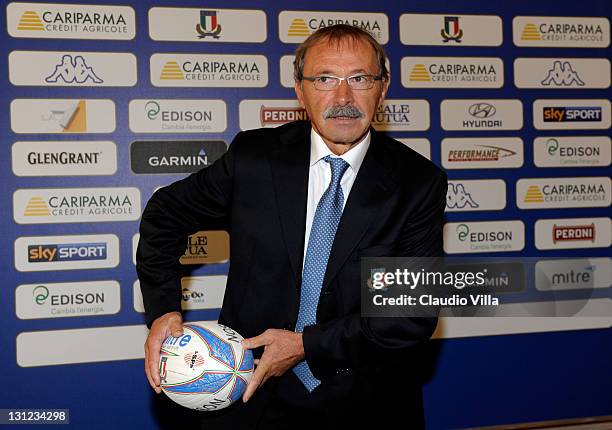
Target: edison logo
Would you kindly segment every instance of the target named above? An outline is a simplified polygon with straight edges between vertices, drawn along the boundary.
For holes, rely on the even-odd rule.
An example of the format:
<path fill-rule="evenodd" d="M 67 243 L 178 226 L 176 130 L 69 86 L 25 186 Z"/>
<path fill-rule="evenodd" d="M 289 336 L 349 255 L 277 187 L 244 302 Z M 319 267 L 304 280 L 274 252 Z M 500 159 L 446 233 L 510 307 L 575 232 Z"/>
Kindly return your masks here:
<path fill-rule="evenodd" d="M 525 195 L 524 202 L 527 203 L 537 203 L 544 202 L 544 198 L 539 186 L 535 185 L 530 185 L 527 190 Z"/>
<path fill-rule="evenodd" d="M 310 31 L 304 19 L 300 18 L 294 18 L 291 23 L 288 30 L 288 36 L 304 37 L 308 37 L 310 35 Z"/>
<path fill-rule="evenodd" d="M 28 202 L 24 211 L 24 216 L 28 217 L 35 216 L 50 216 L 50 209 L 47 203 L 43 198 L 39 197 L 32 197 Z"/>
<path fill-rule="evenodd" d="M 419 82 L 431 82 L 431 78 L 424 64 L 415 64 L 412 69 L 410 75 L 409 80 Z"/>
<path fill-rule="evenodd" d="M 536 41 L 542 40 L 541 39 L 541 35 L 538 29 L 535 24 L 531 23 L 527 23 L 524 27 L 521 34 L 521 40 Z"/>
<path fill-rule="evenodd" d="M 160 77 L 161 80 L 184 80 L 185 78 L 183 73 L 179 65 L 176 61 L 167 61 L 164 65 L 161 72 Z"/>
<path fill-rule="evenodd" d="M 22 15 L 17 26 L 17 30 L 36 31 L 44 31 L 44 27 L 43 23 L 38 14 L 34 11 L 25 11 Z"/>

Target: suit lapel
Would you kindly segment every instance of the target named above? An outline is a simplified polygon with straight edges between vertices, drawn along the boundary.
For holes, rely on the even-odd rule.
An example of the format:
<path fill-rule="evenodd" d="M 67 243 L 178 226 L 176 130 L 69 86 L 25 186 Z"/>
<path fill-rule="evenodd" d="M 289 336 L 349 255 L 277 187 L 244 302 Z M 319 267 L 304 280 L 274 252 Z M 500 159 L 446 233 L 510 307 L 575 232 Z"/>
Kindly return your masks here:
<path fill-rule="evenodd" d="M 305 231 L 310 151 L 310 123 L 302 123 L 282 131 L 279 139 L 271 153 L 270 162 L 281 225 L 290 261 L 296 280 L 296 285 L 298 289 L 301 278 Z"/>
<path fill-rule="evenodd" d="M 356 178 L 345 206 L 336 234 L 323 283 L 324 288 L 331 282 L 350 254 L 358 244 L 372 222 L 384 202 L 391 194 L 398 184 L 389 176 L 390 162 L 385 157 L 386 152 L 385 143 L 381 137 L 372 129 L 371 143 Z"/>

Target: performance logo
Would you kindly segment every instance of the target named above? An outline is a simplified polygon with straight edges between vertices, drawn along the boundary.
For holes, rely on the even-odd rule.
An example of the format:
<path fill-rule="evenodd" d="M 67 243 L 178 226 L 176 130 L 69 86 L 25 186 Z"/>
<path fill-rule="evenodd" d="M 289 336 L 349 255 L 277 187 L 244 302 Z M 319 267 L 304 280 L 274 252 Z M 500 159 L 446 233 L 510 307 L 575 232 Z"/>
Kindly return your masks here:
<path fill-rule="evenodd" d="M 505 181 L 498 179 L 489 179 L 485 180 L 449 180 L 446 198 L 446 212 L 469 211 L 500 210 L 505 209 L 506 203 L 506 190 Z"/>
<path fill-rule="evenodd" d="M 139 99 L 129 101 L 129 116 L 130 128 L 133 132 L 140 133 L 200 133 L 223 132 L 227 127 L 226 103 L 222 100 L 194 99 L 190 100 L 182 99 L 160 99 L 154 100 Z"/>
<path fill-rule="evenodd" d="M 441 37 L 445 43 L 452 41 L 460 44 L 463 36 L 463 31 L 459 25 L 459 16 L 444 16 L 444 27 L 441 31 Z"/>
<path fill-rule="evenodd" d="M 598 217 L 595 218 L 553 219 L 545 219 L 536 221 L 535 226 L 535 247 L 540 250 L 559 249 L 604 248 L 610 247 L 611 241 L 611 222 L 609 217 Z M 608 275 L 608 281 L 611 279 Z"/>
<path fill-rule="evenodd" d="M 409 88 L 499 88 L 503 86 L 503 63 L 500 58 L 436 57 L 404 57 L 401 61 L 401 68 L 402 86 Z"/>
<path fill-rule="evenodd" d="M 523 144 L 521 138 L 444 138 L 441 146 L 442 156 L 442 164 L 446 169 L 481 168 L 503 168 L 520 167 L 523 163 Z"/>
<path fill-rule="evenodd" d="M 610 40 L 610 27 L 608 19 L 604 17 L 558 17 L 518 16 L 513 19 L 513 41 L 516 46 L 551 47 L 605 48 L 609 46 Z"/>
<path fill-rule="evenodd" d="M 581 100 L 575 99 L 568 99 L 566 100 L 536 100 L 533 105 L 534 126 L 538 129 L 544 130 L 555 129 L 609 129 L 611 122 L 610 105 L 610 101 L 606 99 L 585 99 Z"/>
<path fill-rule="evenodd" d="M 87 5 L 79 5 L 44 3 L 24 3 L 10 2 L 7 7 L 7 28 L 10 36 L 20 38 L 38 38 L 130 40 L 135 37 L 135 12 L 131 7 L 121 6 Z"/>
<path fill-rule="evenodd" d="M 109 52 L 72 52 L 50 51 L 12 51 L 9 55 L 9 79 L 12 84 L 18 86 L 73 86 L 128 87 L 136 85 L 137 79 L 137 63 L 135 55 L 131 53 Z"/>
<path fill-rule="evenodd" d="M 155 141 L 135 141 L 130 146 L 130 160 L 132 172 L 139 174 L 166 174 L 193 173 L 212 164 L 226 152 L 227 147 L 225 142 L 217 140 L 205 141 L 169 141 L 157 140 Z"/>
<path fill-rule="evenodd" d="M 507 100 L 503 99 L 489 100 L 462 100 L 454 99 L 452 100 L 444 100 L 441 104 L 441 125 L 444 130 L 516 130 L 521 129 L 523 125 L 522 112 L 522 104 L 520 100 Z"/>
<path fill-rule="evenodd" d="M 27 284 L 18 286 L 15 293 L 16 303 L 16 312 L 19 319 L 56 318 L 60 317 L 104 315 L 117 313 L 120 308 L 120 287 L 117 281 L 90 281 L 88 282 L 52 283 L 42 284 Z"/>
<path fill-rule="evenodd" d="M 129 188 L 89 188 L 41 189 L 23 189 L 15 191 L 13 195 L 13 212 L 15 221 L 20 224 L 69 223 L 76 222 L 95 222 L 128 221 L 137 220 L 140 216 L 140 191 L 136 188 Z"/>
<path fill-rule="evenodd" d="M 150 59 L 152 84 L 159 87 L 266 87 L 268 79 L 268 67 L 266 57 L 261 55 L 185 54 L 153 54 Z"/>
<path fill-rule="evenodd" d="M 119 241 L 116 235 L 89 235 L 75 236 L 66 235 L 62 236 L 19 237 L 15 242 L 15 267 L 20 271 L 69 270 L 73 269 L 108 268 L 117 266 L 119 261 Z"/>
<path fill-rule="evenodd" d="M 611 195 L 610 177 L 586 177 L 582 178 L 555 178 L 521 179 L 516 182 L 517 206 L 522 209 L 551 208 L 590 207 L 606 207 L 610 205 Z"/>
<path fill-rule="evenodd" d="M 489 222 L 477 222 L 447 223 L 444 227 L 444 248 L 445 252 L 450 254 L 463 253 L 496 252 L 521 251 L 524 247 L 524 224 L 520 221 L 491 221 Z"/>
<path fill-rule="evenodd" d="M 539 137 L 534 140 L 534 163 L 539 167 L 579 167 L 602 166 L 609 166 L 611 161 L 611 147 L 610 138 L 606 136 L 577 136 L 573 137 L 563 136 L 557 137 Z"/>
<path fill-rule="evenodd" d="M 221 32 L 222 28 L 217 19 L 217 11 L 204 10 L 200 10 L 200 21 L 196 26 L 196 30 L 199 35 L 198 38 L 202 39 L 207 37 L 211 37 L 215 39 L 218 39 Z"/>
<path fill-rule="evenodd" d="M 388 17 L 382 13 L 331 12 L 297 11 L 282 11 L 279 15 L 279 37 L 282 42 L 287 43 L 301 43 L 311 34 L 319 29 L 338 24 L 342 24 L 354 26 L 367 31 L 381 44 L 387 44 L 389 37 L 389 32 Z"/>

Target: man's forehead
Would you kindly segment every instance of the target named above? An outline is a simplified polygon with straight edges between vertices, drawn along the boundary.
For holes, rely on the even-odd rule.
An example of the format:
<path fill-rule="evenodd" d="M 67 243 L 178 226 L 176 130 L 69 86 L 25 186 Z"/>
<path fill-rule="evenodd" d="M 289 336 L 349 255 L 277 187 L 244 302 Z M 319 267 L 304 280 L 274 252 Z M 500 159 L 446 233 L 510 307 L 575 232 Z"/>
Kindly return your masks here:
<path fill-rule="evenodd" d="M 306 67 L 310 66 L 309 68 L 321 65 L 321 61 L 325 57 L 329 57 L 333 58 L 339 55 L 347 57 L 353 57 L 361 63 L 365 67 L 377 64 L 376 59 L 376 54 L 374 48 L 366 41 L 360 38 L 349 37 L 345 37 L 340 39 L 331 39 L 327 38 L 319 41 L 308 49 L 304 58 Z M 372 62 L 375 64 L 370 64 Z"/>

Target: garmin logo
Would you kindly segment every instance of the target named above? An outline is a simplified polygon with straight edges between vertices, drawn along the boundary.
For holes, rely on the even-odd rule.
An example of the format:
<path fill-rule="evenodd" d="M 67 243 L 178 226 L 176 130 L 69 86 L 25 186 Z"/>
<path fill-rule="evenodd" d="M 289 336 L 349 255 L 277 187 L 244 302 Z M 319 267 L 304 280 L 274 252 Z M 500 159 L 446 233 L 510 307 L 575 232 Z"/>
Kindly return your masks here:
<path fill-rule="evenodd" d="M 204 140 L 200 141 L 137 141 L 132 143 L 130 147 L 131 163 L 131 168 L 134 173 L 155 174 L 193 173 L 212 164 L 226 152 L 227 147 L 224 141 L 216 140 Z"/>

